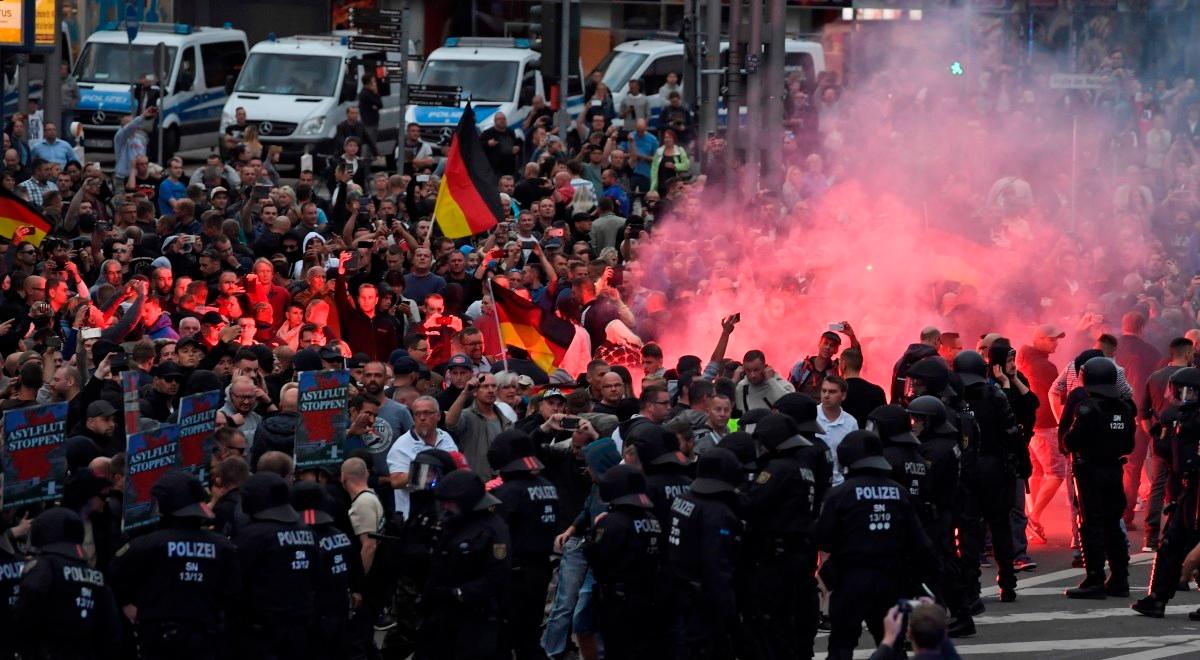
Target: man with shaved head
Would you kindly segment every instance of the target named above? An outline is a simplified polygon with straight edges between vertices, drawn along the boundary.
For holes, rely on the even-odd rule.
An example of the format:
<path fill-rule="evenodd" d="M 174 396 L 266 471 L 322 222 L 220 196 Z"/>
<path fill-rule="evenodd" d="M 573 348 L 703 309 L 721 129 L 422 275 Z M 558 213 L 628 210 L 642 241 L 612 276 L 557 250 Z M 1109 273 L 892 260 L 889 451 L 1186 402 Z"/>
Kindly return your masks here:
<path fill-rule="evenodd" d="M 890 389 L 890 402 L 898 403 L 903 399 L 907 370 L 914 364 L 922 359 L 937 355 L 940 344 L 941 334 L 937 328 L 930 326 L 921 329 L 919 343 L 910 344 L 893 368 L 893 374 Z"/>

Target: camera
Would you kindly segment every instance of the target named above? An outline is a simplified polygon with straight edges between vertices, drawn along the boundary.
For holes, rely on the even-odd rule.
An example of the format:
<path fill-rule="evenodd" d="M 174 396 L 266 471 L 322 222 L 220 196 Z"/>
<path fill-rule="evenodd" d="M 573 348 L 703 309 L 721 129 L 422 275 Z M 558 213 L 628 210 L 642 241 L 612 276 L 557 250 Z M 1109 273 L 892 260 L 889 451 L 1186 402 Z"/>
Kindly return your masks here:
<path fill-rule="evenodd" d="M 561 428 L 565 430 L 574 430 L 579 428 L 580 424 L 580 417 L 563 417 L 560 422 Z"/>

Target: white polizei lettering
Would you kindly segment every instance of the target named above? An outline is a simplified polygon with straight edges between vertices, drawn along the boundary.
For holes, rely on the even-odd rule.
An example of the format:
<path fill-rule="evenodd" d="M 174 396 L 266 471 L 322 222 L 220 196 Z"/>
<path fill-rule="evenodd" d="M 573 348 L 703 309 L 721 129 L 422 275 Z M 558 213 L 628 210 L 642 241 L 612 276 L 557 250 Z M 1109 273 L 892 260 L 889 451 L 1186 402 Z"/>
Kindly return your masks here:
<path fill-rule="evenodd" d="M 661 528 L 657 519 L 653 518 L 645 518 L 634 521 L 634 530 L 638 533 L 650 533 L 657 534 L 661 533 Z"/>
<path fill-rule="evenodd" d="M 857 500 L 900 500 L 900 488 L 896 486 L 860 486 L 855 488 L 855 495 Z"/>
<path fill-rule="evenodd" d="M 167 556 L 170 558 L 185 558 L 192 559 L 196 558 L 209 559 L 216 559 L 215 543 L 203 542 L 172 541 L 167 543 Z"/>
<path fill-rule="evenodd" d="M 694 503 L 688 501 L 682 498 L 677 498 L 672 503 L 671 510 L 686 517 L 690 517 L 694 511 L 695 506 Z"/>
<path fill-rule="evenodd" d="M 312 532 L 308 530 L 286 530 L 277 532 L 277 542 L 282 546 L 315 545 L 315 538 Z"/>
<path fill-rule="evenodd" d="M 541 501 L 558 500 L 557 492 L 555 486 L 532 486 L 527 488 L 527 494 L 532 501 Z"/>

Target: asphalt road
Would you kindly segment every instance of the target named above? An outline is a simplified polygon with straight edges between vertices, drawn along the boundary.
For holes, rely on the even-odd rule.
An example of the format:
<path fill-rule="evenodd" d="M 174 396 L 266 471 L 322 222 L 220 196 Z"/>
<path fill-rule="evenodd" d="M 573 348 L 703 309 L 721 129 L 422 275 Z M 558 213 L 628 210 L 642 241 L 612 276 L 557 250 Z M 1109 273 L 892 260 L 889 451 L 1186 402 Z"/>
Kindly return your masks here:
<path fill-rule="evenodd" d="M 1046 545 L 1030 545 L 1030 553 L 1039 565 L 1036 570 L 1018 573 L 1017 602 L 1004 604 L 998 600 L 994 569 L 983 568 L 985 613 L 975 618 L 977 635 L 953 640 L 962 657 L 984 657 L 997 660 L 1011 658 L 1114 660 L 1151 660 L 1161 658 L 1200 658 L 1200 622 L 1189 621 L 1186 614 L 1200 608 L 1200 593 L 1193 582 L 1191 591 L 1179 594 L 1168 604 L 1166 619 L 1149 619 L 1129 610 L 1129 604 L 1145 595 L 1154 555 L 1140 552 L 1142 531 L 1134 530 L 1129 533 L 1133 553 L 1130 570 L 1131 595 L 1129 599 L 1069 600 L 1062 595 L 1065 588 L 1076 586 L 1083 578 L 1083 569 L 1071 568 L 1068 521 L 1065 504 L 1060 500 L 1045 521 L 1049 537 Z M 865 631 L 854 657 L 868 658 L 875 645 Z M 824 657 L 826 634 L 817 638 L 818 657 Z"/>

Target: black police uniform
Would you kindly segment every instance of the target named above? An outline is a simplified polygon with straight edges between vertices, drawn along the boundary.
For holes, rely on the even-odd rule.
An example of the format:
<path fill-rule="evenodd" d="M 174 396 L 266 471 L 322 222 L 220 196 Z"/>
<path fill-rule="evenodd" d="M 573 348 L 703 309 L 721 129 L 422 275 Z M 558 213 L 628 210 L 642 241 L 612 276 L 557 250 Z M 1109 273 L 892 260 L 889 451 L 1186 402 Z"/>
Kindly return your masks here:
<path fill-rule="evenodd" d="M 314 532 L 317 548 L 317 569 L 314 584 L 314 602 L 316 622 L 311 634 L 313 658 L 348 658 L 351 645 L 348 628 L 351 614 L 350 599 L 351 578 L 362 573 L 361 558 L 349 536 L 337 526 L 331 513 L 332 500 L 323 486 L 315 482 L 300 482 L 293 487 L 292 503 L 304 523 Z"/>
<path fill-rule="evenodd" d="M 456 470 L 456 464 L 448 452 L 436 449 L 428 449 L 417 454 L 412 461 L 408 490 L 410 497 L 409 516 L 405 519 L 398 515 L 390 522 L 385 531 L 399 539 L 385 541 L 382 547 L 392 559 L 389 569 L 397 577 L 392 602 L 392 616 L 396 624 L 385 636 L 383 652 L 387 658 L 407 659 L 421 643 L 419 631 L 422 615 L 417 601 L 429 577 L 430 566 L 441 529 L 438 507 L 431 488 L 440 477 Z"/>
<path fill-rule="evenodd" d="M 905 410 L 898 405 L 879 406 L 867 416 L 867 429 L 881 436 L 884 457 L 892 467 L 891 478 L 906 488 L 915 505 L 928 534 L 932 533 L 930 527 L 936 516 L 937 510 L 928 499 L 931 495 L 929 486 L 931 462 L 921 453 L 921 442 L 912 432 L 909 416 Z"/>
<path fill-rule="evenodd" d="M 1088 396 L 1075 410 L 1075 415 L 1063 439 L 1064 449 L 1072 457 L 1080 508 L 1080 533 L 1086 576 L 1080 587 L 1065 591 L 1069 598 L 1103 598 L 1107 595 L 1124 597 L 1129 595 L 1127 538 L 1121 524 L 1126 502 L 1123 486 L 1123 464 L 1127 455 L 1133 451 L 1135 440 L 1136 412 L 1132 404 L 1122 399 L 1118 389 L 1116 364 L 1106 358 L 1098 357 L 1090 359 L 1083 367 L 1084 386 Z M 1106 583 L 1104 565 L 1107 558 L 1112 577 Z"/>
<path fill-rule="evenodd" d="M 688 473 L 690 468 L 688 461 L 679 449 L 677 436 L 661 426 L 647 423 L 641 426 L 629 441 L 636 449 L 646 477 L 646 493 L 653 505 L 652 510 L 662 529 L 661 547 L 665 546 L 670 520 L 670 506 L 675 499 L 689 492 L 692 480 Z"/>
<path fill-rule="evenodd" d="M 227 612 L 240 587 L 236 548 L 227 538 L 200 527 L 208 517 L 199 504 L 206 499 L 204 488 L 196 477 L 181 471 L 163 476 L 151 491 L 163 515 L 156 531 L 135 538 L 117 552 L 110 568 L 114 591 L 120 605 L 134 605 L 137 609 L 136 635 L 141 658 L 214 660 L 222 655 L 218 645 L 224 638 Z"/>
<path fill-rule="evenodd" d="M 20 581 L 25 563 L 23 555 L 15 548 L 12 537 L 7 529 L 0 533 L 0 639 L 7 640 L 14 639 L 15 631 L 13 624 Z M 0 651 L 0 660 L 10 660 L 15 657 L 16 649 L 14 645 L 4 644 Z"/>
<path fill-rule="evenodd" d="M 618 465 L 608 470 L 599 480 L 600 497 L 609 507 L 607 514 L 595 525 L 583 551 L 596 582 L 595 602 L 597 607 L 598 628 L 603 640 L 606 660 L 624 660 L 663 657 L 662 638 L 647 622 L 658 618 L 655 608 L 655 588 L 659 566 L 661 531 L 659 522 L 650 510 L 652 505 L 646 493 L 646 478 L 632 466 Z"/>
<path fill-rule="evenodd" d="M 1177 592 L 1184 558 L 1200 541 L 1200 400 L 1182 401 L 1165 411 L 1159 421 L 1163 431 L 1155 443 L 1155 451 L 1169 464 L 1170 474 L 1168 485 L 1172 501 L 1164 510 L 1168 516 L 1162 542 L 1154 560 L 1149 594 L 1132 605 L 1133 609 L 1144 615 L 1159 618 L 1164 617 L 1166 604 Z M 1184 387 L 1200 392 L 1200 369 L 1188 367 L 1173 373 L 1170 382 L 1178 400 L 1180 391 Z M 1192 620 L 1200 620 L 1200 609 L 1188 615 Z"/>
<path fill-rule="evenodd" d="M 983 357 L 973 351 L 961 351 L 954 361 L 955 372 L 963 384 L 963 401 L 970 409 L 980 432 L 979 441 L 972 452 L 976 461 L 976 476 L 968 481 L 979 508 L 979 518 L 990 532 L 998 574 L 997 582 L 1003 596 L 1011 597 L 1016 587 L 1016 577 L 1013 562 L 1015 558 L 1012 537 L 1011 512 L 1017 474 L 1015 456 L 1025 449 L 1016 420 L 1005 396 L 998 386 L 987 383 L 987 367 Z M 977 565 L 977 555 L 970 555 L 969 559 Z"/>
<path fill-rule="evenodd" d="M 815 579 L 816 553 L 811 534 L 820 504 L 816 499 L 816 474 L 801 451 L 813 445 L 800 434 L 801 429 L 789 416 L 773 412 L 756 425 L 753 436 L 766 450 L 757 479 L 746 490 L 747 531 L 745 544 L 750 568 L 749 584 L 755 599 L 744 607 L 753 639 L 762 645 L 759 656 L 766 658 L 812 658 L 819 610 L 819 596 Z"/>
<path fill-rule="evenodd" d="M 314 619 L 314 596 L 319 567 L 318 551 L 315 534 L 301 522 L 298 514 L 291 505 L 288 485 L 280 476 L 268 473 L 259 473 L 252 476 L 242 488 L 243 507 L 251 520 L 234 538 L 243 579 L 236 617 L 238 649 L 246 660 L 309 658 L 308 638 Z"/>
<path fill-rule="evenodd" d="M 544 466 L 535 456 L 535 447 L 527 433 L 511 428 L 494 438 L 488 452 L 489 463 L 504 481 L 491 492 L 502 503 L 496 510 L 508 525 L 512 546 L 511 607 L 508 612 L 503 644 L 515 653 L 517 660 L 537 659 L 544 660 L 547 656 L 540 643 L 540 629 L 552 570 L 550 560 L 558 527 L 558 494 L 554 485 L 539 474 Z"/>
<path fill-rule="evenodd" d="M 738 498 L 735 488 L 742 483 L 742 469 L 734 454 L 717 446 L 705 452 L 697 462 L 697 476 L 689 493 L 674 500 L 664 568 L 672 578 L 673 616 L 674 657 L 678 659 L 721 660 L 735 657 L 734 641 L 738 630 L 734 572 L 741 551 L 743 524 L 736 510 Z"/>
<path fill-rule="evenodd" d="M 18 647 L 23 660 L 88 660 L 108 657 L 120 637 L 120 624 L 114 597 L 101 571 L 90 567 L 79 550 L 84 538 L 84 524 L 75 512 L 59 507 L 42 512 L 32 523 L 31 542 L 37 550 L 36 556 L 25 565 L 20 583 L 14 627 L 15 635 L 3 641 Z"/>
<path fill-rule="evenodd" d="M 421 596 L 421 605 L 426 610 L 418 659 L 476 660 L 505 657 L 500 645 L 501 617 L 506 610 L 511 566 L 509 529 L 494 510 L 501 502 L 486 492 L 480 477 L 466 470 L 458 470 L 442 478 L 433 491 L 443 508 L 448 501 L 459 505 L 457 514 L 444 516 L 442 533 L 434 552 L 428 581 Z"/>
<path fill-rule="evenodd" d="M 877 643 L 882 637 L 882 619 L 898 598 L 914 594 L 909 580 L 926 578 L 934 573 L 934 559 L 930 542 L 919 522 L 915 508 L 905 488 L 890 478 L 891 467 L 882 456 L 882 446 L 878 436 L 868 431 L 854 431 L 839 444 L 838 461 L 847 468 L 847 478 L 828 492 L 814 531 L 819 549 L 830 553 L 820 573 L 830 592 L 829 611 L 832 628 L 828 641 L 830 660 L 851 659 L 865 620 Z"/>
<path fill-rule="evenodd" d="M 818 404 L 816 400 L 805 394 L 794 392 L 783 395 L 776 401 L 775 410 L 790 417 L 797 423 L 801 435 L 810 442 L 812 446 L 801 448 L 799 459 L 813 469 L 816 482 L 815 502 L 822 502 L 827 491 L 832 484 L 834 457 L 832 450 L 819 435 L 824 433 L 816 421 Z"/>

